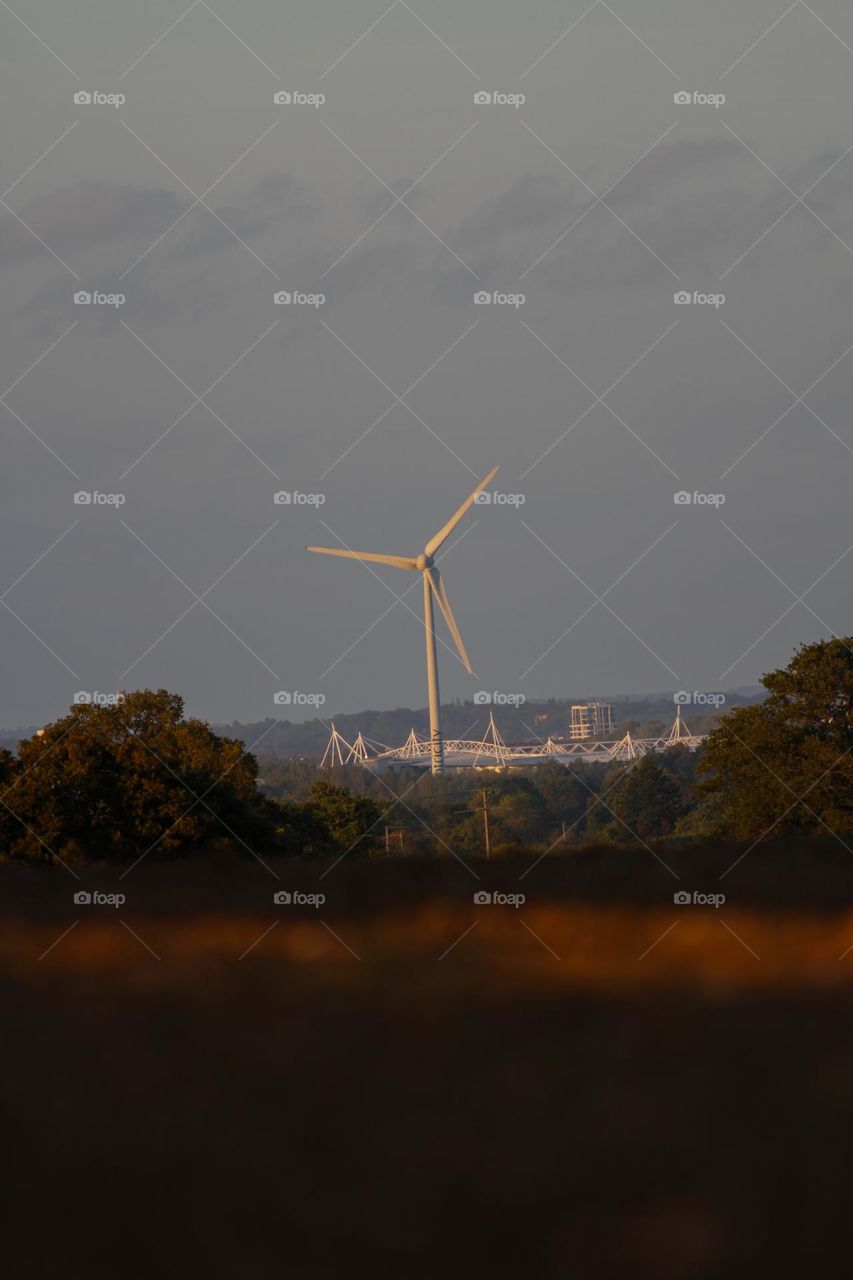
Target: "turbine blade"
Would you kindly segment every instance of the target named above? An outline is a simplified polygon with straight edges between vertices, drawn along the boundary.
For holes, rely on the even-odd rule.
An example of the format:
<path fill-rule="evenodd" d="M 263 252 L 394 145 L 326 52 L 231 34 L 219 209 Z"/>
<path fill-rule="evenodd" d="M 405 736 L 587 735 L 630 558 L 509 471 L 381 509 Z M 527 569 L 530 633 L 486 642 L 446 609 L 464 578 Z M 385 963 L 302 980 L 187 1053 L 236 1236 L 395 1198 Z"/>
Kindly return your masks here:
<path fill-rule="evenodd" d="M 464 665 L 469 674 L 474 674 L 464 644 L 449 603 L 443 581 L 437 568 L 433 567 L 427 571 L 430 584 L 432 591 L 450 631 Z"/>
<path fill-rule="evenodd" d="M 476 498 L 490 482 L 499 470 L 498 465 L 481 481 L 447 523 L 430 539 L 425 548 L 425 554 L 433 555 L 456 526 L 474 502 Z"/>
<path fill-rule="evenodd" d="M 417 562 L 412 558 L 356 551 L 340 548 L 331 548 L 308 546 L 306 550 L 317 553 L 359 560 L 391 565 L 402 569 L 413 570 L 417 568 Z"/>

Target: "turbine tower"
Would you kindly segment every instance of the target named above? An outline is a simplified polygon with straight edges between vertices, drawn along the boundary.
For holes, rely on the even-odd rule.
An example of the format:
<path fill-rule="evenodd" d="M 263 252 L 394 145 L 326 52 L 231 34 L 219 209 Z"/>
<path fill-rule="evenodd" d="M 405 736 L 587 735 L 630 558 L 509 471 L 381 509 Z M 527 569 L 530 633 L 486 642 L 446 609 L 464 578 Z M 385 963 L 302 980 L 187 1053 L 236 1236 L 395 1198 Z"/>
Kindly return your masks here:
<path fill-rule="evenodd" d="M 444 767 L 444 755 L 440 716 L 440 705 L 433 598 L 446 622 L 466 670 L 472 674 L 470 662 L 448 600 L 443 581 L 434 561 L 435 554 L 500 468 L 496 466 L 476 487 L 446 524 L 427 542 L 422 553 L 416 557 L 398 556 L 354 551 L 346 549 L 308 546 L 307 551 L 388 565 L 422 574 L 424 598 L 424 614 L 430 729 L 432 774 L 442 774 Z"/>

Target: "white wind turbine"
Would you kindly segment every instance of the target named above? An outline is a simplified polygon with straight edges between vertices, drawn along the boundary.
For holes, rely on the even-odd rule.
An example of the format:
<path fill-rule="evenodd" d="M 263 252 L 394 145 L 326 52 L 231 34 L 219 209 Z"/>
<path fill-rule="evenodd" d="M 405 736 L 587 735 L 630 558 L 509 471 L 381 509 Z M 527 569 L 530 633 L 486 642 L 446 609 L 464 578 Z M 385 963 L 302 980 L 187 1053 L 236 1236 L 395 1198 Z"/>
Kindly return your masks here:
<path fill-rule="evenodd" d="M 447 624 L 466 670 L 472 674 L 470 662 L 448 600 L 443 581 L 434 561 L 435 554 L 475 501 L 495 476 L 500 467 L 495 467 L 476 487 L 450 519 L 426 544 L 423 552 L 415 558 L 362 552 L 343 549 L 308 546 L 307 551 L 389 565 L 407 570 L 420 572 L 423 578 L 424 608 L 432 768 L 433 774 L 442 774 L 444 766 L 443 743 L 440 718 L 440 704 L 433 608 L 433 596 Z"/>

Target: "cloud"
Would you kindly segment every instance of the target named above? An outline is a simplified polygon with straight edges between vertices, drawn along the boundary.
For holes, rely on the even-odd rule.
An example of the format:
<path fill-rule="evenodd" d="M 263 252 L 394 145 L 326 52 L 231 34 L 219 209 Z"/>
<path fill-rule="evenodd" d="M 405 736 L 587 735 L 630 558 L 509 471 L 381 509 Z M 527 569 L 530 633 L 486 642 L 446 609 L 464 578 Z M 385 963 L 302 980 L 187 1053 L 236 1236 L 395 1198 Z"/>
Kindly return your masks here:
<path fill-rule="evenodd" d="M 116 241 L 147 237 L 155 238 L 176 219 L 189 202 L 181 200 L 174 192 L 166 189 L 83 181 L 40 197 L 16 211 L 21 219 L 59 253 L 86 252 Z M 0 251 L 7 260 L 28 260 L 46 251 L 10 214 L 3 212 L 0 222 Z"/>
<path fill-rule="evenodd" d="M 82 287 L 110 292 L 119 289 L 132 296 L 136 312 L 155 324 L 190 313 L 200 319 L 212 305 L 228 306 L 235 298 L 235 285 L 198 274 L 204 261 L 231 249 L 251 260 L 234 235 L 251 246 L 267 236 L 274 248 L 257 250 L 274 269 L 293 253 L 293 227 L 313 235 L 312 228 L 323 207 L 291 174 L 275 171 L 252 184 L 239 201 L 211 206 L 235 234 L 200 205 L 187 214 L 169 235 L 169 229 L 193 204 L 192 198 L 162 187 L 151 188 L 85 181 L 38 198 L 19 212 L 32 229 L 79 273 Z M 56 270 L 14 312 L 32 320 L 38 333 L 54 334 L 79 317 L 71 303 L 71 278 L 56 263 Z M 39 259 L 51 267 L 53 260 L 33 236 L 10 215 L 0 219 L 0 251 L 7 264 L 26 264 Z M 117 277 L 162 236 L 162 242 L 143 258 L 127 281 L 117 285 Z M 104 250 L 116 246 L 124 254 L 118 267 L 113 254 L 106 267 Z M 291 237 L 286 255 L 279 232 L 286 226 Z"/>
<path fill-rule="evenodd" d="M 193 203 L 191 196 L 165 188 L 86 181 L 50 192 L 16 211 L 21 219 L 59 254 L 81 254 L 126 241 L 153 242 L 175 222 Z M 243 239 L 262 236 L 286 222 L 305 221 L 317 215 L 320 206 L 293 176 L 279 171 L 257 180 L 237 201 L 218 205 L 214 195 L 207 202 Z M 0 250 L 7 261 L 29 260 L 46 252 L 10 213 L 0 215 Z M 197 246 L 182 240 L 179 249 L 170 249 L 171 256 L 201 256 L 235 240 L 202 206 L 198 206 L 209 222 Z"/>
<path fill-rule="evenodd" d="M 257 242 L 265 235 L 278 231 L 286 224 L 307 224 L 316 219 L 323 209 L 317 198 L 310 197 L 303 186 L 290 174 L 279 172 L 267 175 L 252 185 L 238 201 L 219 205 L 213 195 L 207 202 L 227 226 L 223 225 L 200 205 L 191 234 L 189 227 L 168 252 L 172 260 L 189 261 L 215 253 L 236 243 L 232 231 L 248 243 Z"/>

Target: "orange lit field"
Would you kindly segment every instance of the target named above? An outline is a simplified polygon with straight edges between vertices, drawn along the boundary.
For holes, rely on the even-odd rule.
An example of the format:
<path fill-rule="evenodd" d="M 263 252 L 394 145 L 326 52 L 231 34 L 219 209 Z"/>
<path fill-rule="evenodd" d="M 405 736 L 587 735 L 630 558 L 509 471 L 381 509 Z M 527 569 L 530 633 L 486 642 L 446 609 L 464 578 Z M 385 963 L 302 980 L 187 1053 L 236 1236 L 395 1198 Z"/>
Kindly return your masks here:
<path fill-rule="evenodd" d="M 290 1274 L 311 1280 L 359 1272 L 366 1258 L 375 1273 L 416 1280 L 459 1274 L 665 1278 L 804 1274 L 840 1275 L 853 1118 L 853 878 L 844 849 L 755 851 L 720 883 L 728 850 L 697 854 L 691 878 L 679 853 L 665 859 L 689 889 L 724 885 L 725 905 L 674 905 L 672 876 L 646 855 L 602 849 L 531 866 L 529 858 L 471 864 L 480 881 L 451 861 L 345 865 L 274 863 L 278 884 L 260 868 L 149 867 L 129 875 L 87 873 L 80 882 L 127 894 L 121 908 L 76 905 L 71 877 L 3 870 L 0 988 L 6 1132 L 16 1152 L 15 1182 L 26 1189 L 5 1249 L 9 1275 L 60 1275 L 69 1237 L 86 1276 Z M 273 904 L 279 886 L 327 895 L 319 907 Z M 480 887 L 527 897 L 519 907 L 473 902 Z"/>
<path fill-rule="evenodd" d="M 182 918 L 126 915 L 83 920 L 62 937 L 53 924 L 8 920 L 0 944 L 0 962 L 7 973 L 43 982 L 54 975 L 146 985 L 164 980 L 182 989 L 204 977 L 205 982 L 237 962 L 260 973 L 272 969 L 286 975 L 289 985 L 341 986 L 357 991 L 409 976 L 414 980 L 434 963 L 446 966 L 434 975 L 438 986 L 471 987 L 484 998 L 528 991 L 612 993 L 683 985 L 705 993 L 751 990 L 843 988 L 853 981 L 853 909 L 828 918 L 816 914 L 700 909 L 639 910 L 622 906 L 464 907 L 442 900 L 417 908 L 340 922 L 330 915 L 289 919 L 244 914 L 204 914 Z M 168 977 L 151 973 L 152 961 L 166 966 Z"/>

